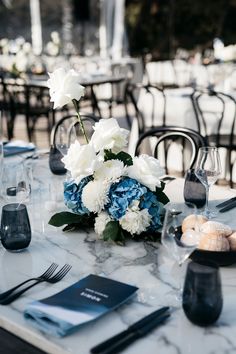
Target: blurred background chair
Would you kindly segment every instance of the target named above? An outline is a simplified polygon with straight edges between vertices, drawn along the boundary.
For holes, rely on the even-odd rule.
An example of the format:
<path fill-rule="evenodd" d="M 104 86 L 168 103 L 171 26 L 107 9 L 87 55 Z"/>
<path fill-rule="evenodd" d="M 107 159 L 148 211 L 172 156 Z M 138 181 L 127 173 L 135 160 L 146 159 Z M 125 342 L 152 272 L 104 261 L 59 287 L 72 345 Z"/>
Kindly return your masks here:
<path fill-rule="evenodd" d="M 3 79 L 2 77 L 1 83 L 3 94 L 3 109 L 8 112 L 7 119 L 7 125 L 8 139 L 11 140 L 14 136 L 14 128 L 17 115 L 24 115 L 26 125 L 28 140 L 36 142 L 35 134 L 36 125 L 39 118 L 44 118 L 47 122 L 47 126 L 48 140 L 49 138 L 51 129 L 55 122 L 55 118 L 47 87 L 32 85 L 28 84 L 21 79 Z"/>
<path fill-rule="evenodd" d="M 235 125 L 236 115 L 236 101 L 234 97 L 226 93 L 216 91 L 212 89 L 195 89 L 191 97 L 197 121 L 199 132 L 206 137 L 208 144 L 225 150 L 226 158 L 226 163 L 225 174 L 229 173 L 229 181 L 232 188 L 233 185 L 233 168 L 235 160 L 235 156 L 232 155 L 236 150 L 236 129 Z"/>
<path fill-rule="evenodd" d="M 203 146 L 207 146 L 207 142 L 205 138 L 199 133 L 191 129 L 186 128 L 182 128 L 175 126 L 167 126 L 163 127 L 159 127 L 148 130 L 140 136 L 137 142 L 135 151 L 135 155 L 138 155 L 144 151 L 155 157 L 159 159 L 161 164 L 163 168 L 165 168 L 167 175 L 170 170 L 168 167 L 169 163 L 171 166 L 171 170 L 176 167 L 178 160 L 176 146 L 177 144 L 180 149 L 182 162 L 182 176 L 187 168 L 193 168 L 197 158 L 198 148 Z M 173 144 L 175 145 L 173 150 L 171 151 Z M 149 151 L 146 150 L 148 146 Z"/>
<path fill-rule="evenodd" d="M 138 127 L 139 134 L 143 133 L 148 129 L 158 126 L 165 126 L 166 122 L 166 98 L 163 90 L 159 86 L 148 84 L 127 84 L 125 92 L 125 107 L 127 123 L 131 128 L 133 119 L 132 117 L 136 120 Z"/>

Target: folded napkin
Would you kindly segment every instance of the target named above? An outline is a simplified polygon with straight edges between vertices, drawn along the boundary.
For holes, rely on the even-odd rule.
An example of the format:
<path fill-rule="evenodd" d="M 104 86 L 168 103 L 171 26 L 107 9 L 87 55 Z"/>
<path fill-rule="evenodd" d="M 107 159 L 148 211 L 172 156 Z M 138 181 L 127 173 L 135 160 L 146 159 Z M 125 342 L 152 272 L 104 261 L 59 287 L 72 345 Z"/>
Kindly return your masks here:
<path fill-rule="evenodd" d="M 4 152 L 4 157 L 12 156 L 18 154 L 28 152 L 35 150 L 35 145 L 32 143 L 27 143 L 23 141 L 19 140 L 15 140 L 17 141 L 14 141 L 4 144 L 3 150 Z"/>
<path fill-rule="evenodd" d="M 52 296 L 42 300 L 34 302 L 28 305 L 24 313 L 25 318 L 33 325 L 45 333 L 61 337 L 69 334 L 76 330 L 81 325 L 97 318 L 114 309 L 125 301 L 139 289 L 137 287 L 122 283 L 117 281 L 91 274 L 83 279 L 62 291 Z"/>

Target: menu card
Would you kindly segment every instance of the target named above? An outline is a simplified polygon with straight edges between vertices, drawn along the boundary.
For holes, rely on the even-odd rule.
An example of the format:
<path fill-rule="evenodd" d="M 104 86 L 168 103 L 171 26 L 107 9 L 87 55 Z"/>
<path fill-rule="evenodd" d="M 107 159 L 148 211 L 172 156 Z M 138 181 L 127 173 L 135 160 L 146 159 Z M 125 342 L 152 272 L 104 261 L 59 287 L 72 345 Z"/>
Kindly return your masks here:
<path fill-rule="evenodd" d="M 57 336 L 64 336 L 74 331 L 79 326 L 95 319 L 103 315 L 117 307 L 133 295 L 138 289 L 137 287 L 99 276 L 91 274 L 78 282 L 58 293 L 45 299 L 39 301 L 35 301 L 27 306 L 24 315 L 27 320 L 42 331 Z"/>

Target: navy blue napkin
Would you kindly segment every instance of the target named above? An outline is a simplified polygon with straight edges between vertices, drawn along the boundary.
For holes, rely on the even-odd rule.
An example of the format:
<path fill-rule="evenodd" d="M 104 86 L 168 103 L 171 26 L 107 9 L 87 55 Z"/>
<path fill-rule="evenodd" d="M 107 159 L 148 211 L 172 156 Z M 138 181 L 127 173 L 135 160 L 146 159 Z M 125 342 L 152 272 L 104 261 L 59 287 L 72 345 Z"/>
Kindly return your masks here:
<path fill-rule="evenodd" d="M 114 309 L 133 295 L 138 289 L 137 287 L 106 278 L 95 275 L 89 275 L 66 289 L 52 296 L 42 300 L 34 302 L 28 305 L 24 313 L 25 318 L 32 324 L 45 333 L 57 336 L 64 336 L 73 332 L 81 325 L 99 317 Z"/>

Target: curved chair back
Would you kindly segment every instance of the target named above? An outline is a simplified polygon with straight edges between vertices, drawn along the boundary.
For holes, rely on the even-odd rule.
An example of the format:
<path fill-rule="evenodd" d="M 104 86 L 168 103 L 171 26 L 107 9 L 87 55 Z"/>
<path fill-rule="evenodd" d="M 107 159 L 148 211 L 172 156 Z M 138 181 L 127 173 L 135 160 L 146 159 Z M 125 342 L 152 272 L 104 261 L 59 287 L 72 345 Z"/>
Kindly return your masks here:
<path fill-rule="evenodd" d="M 54 174 L 65 174 L 66 170 L 63 163 L 61 161 L 62 156 L 61 151 L 58 150 L 57 145 L 57 135 L 60 131 L 60 128 L 63 128 L 63 132 L 66 138 L 66 144 L 70 145 L 70 142 L 72 142 L 72 133 L 75 127 L 76 129 L 76 138 L 80 138 L 84 140 L 84 137 L 78 135 L 81 133 L 79 122 L 76 115 L 68 115 L 61 118 L 54 126 L 51 132 L 50 141 L 50 145 L 49 166 L 51 170 Z M 92 127 L 97 121 L 98 123 L 98 118 L 93 115 L 89 114 L 83 114 L 83 113 L 79 115 L 85 126 L 86 133 L 92 132 Z M 59 136 L 58 141 L 62 138 Z M 89 130 L 87 124 L 89 124 Z"/>
<path fill-rule="evenodd" d="M 178 142 L 182 147 L 182 152 L 188 146 L 184 143 L 189 142 L 191 149 L 191 154 L 189 166 L 188 168 L 193 168 L 197 158 L 198 148 L 202 146 L 207 146 L 207 142 L 205 138 L 200 134 L 192 129 L 173 126 L 165 126 L 167 127 L 162 127 L 150 129 L 139 137 L 136 147 L 135 154 L 137 156 L 140 152 L 142 143 L 147 139 L 148 140 L 151 138 L 152 149 L 154 157 L 158 158 L 158 148 L 161 142 L 165 143 L 164 148 L 165 146 L 165 153 L 167 153 L 170 146 L 172 142 Z M 167 161 L 167 158 L 164 160 Z"/>
<path fill-rule="evenodd" d="M 166 99 L 165 95 L 164 90 L 156 85 L 146 84 L 127 84 L 125 91 L 125 102 L 126 118 L 129 126 L 131 127 L 131 116 L 133 116 L 133 112 L 135 119 L 137 119 L 139 131 L 140 134 L 144 133 L 146 130 L 158 126 L 166 126 Z M 132 115 L 130 112 L 130 104 L 132 107 Z"/>
<path fill-rule="evenodd" d="M 77 131 L 79 138 L 80 133 L 79 135 L 80 129 L 79 122 L 76 115 L 67 115 L 63 117 L 54 125 L 54 126 L 51 132 L 50 143 L 51 146 L 56 146 L 56 140 L 57 134 L 61 126 L 62 127 L 67 131 L 68 138 L 69 142 L 71 137 L 73 127 L 77 127 L 76 131 Z M 92 126 L 97 122 L 98 122 L 99 118 L 91 114 L 83 113 L 81 113 L 80 116 L 85 126 L 85 129 L 88 128 L 88 133 L 92 131 Z"/>

